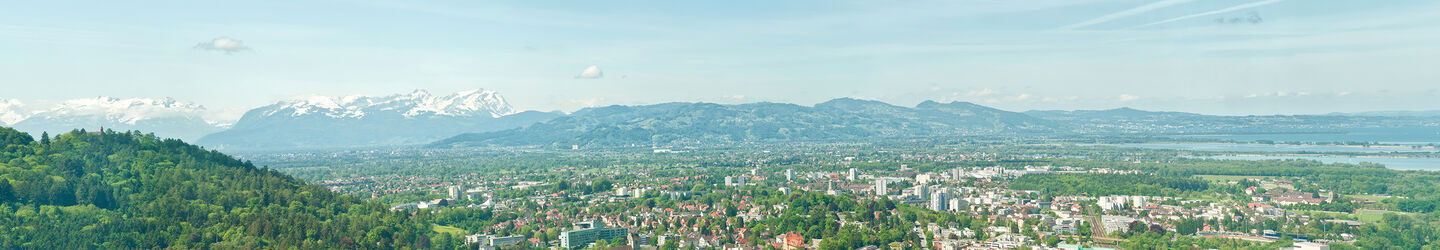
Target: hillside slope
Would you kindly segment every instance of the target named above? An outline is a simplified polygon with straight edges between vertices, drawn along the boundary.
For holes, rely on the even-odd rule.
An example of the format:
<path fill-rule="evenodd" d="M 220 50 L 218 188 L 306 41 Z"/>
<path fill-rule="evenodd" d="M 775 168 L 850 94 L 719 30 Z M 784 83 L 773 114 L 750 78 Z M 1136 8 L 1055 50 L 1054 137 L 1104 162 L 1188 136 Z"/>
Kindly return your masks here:
<path fill-rule="evenodd" d="M 190 145 L 180 141 L 131 132 L 86 133 L 78 131 L 36 141 L 30 135 L 0 126 L 0 201 L 0 248 L 76 249 L 191 248 L 347 248 L 380 248 L 423 247 L 429 243 L 429 225 L 413 222 L 406 214 L 391 212 L 381 205 L 334 193 L 320 186 L 310 185 L 272 170 L 259 168 L 217 152 Z"/>

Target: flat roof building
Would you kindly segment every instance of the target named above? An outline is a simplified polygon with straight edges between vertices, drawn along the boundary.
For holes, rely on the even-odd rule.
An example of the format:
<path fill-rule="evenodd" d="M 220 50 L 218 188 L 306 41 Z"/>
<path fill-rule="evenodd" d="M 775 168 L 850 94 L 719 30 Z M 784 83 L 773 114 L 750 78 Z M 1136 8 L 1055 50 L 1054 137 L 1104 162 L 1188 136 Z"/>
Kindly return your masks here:
<path fill-rule="evenodd" d="M 563 231 L 558 237 L 561 247 L 570 249 L 587 247 L 590 244 L 602 239 L 609 241 L 620 240 L 625 239 L 628 232 L 627 228 L 606 228 L 603 222 L 600 221 L 576 222 L 573 230 Z"/>

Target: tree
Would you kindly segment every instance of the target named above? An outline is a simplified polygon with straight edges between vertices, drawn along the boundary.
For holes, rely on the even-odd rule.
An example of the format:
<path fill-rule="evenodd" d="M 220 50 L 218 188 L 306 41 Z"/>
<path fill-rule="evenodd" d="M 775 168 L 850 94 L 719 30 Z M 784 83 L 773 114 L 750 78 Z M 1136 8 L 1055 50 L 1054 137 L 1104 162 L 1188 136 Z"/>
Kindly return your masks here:
<path fill-rule="evenodd" d="M 1146 224 L 1136 220 L 1128 224 L 1128 232 L 1135 234 L 1143 233 L 1148 230 L 1147 229 Z"/>
<path fill-rule="evenodd" d="M 679 249 L 679 244 L 678 239 L 670 239 L 672 240 L 667 240 L 660 248 L 660 249 L 667 250 L 672 250 Z"/>
<path fill-rule="evenodd" d="M 1057 247 L 1060 242 L 1060 237 L 1052 236 L 1051 237 L 1047 237 L 1045 240 L 1045 244 L 1050 247 Z"/>
<path fill-rule="evenodd" d="M 17 130 L 6 128 L 0 128 L 0 148 L 9 145 L 26 145 L 34 141 L 33 137 L 26 133 Z"/>
<path fill-rule="evenodd" d="M 8 179 L 0 178 L 0 203 L 13 201 L 15 198 L 13 188 Z"/>

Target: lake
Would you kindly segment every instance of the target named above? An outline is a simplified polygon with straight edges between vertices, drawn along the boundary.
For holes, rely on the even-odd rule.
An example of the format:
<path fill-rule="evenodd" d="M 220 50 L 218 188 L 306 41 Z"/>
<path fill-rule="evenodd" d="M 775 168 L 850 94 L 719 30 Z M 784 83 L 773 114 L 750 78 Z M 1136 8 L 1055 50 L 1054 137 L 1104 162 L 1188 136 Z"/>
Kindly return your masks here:
<path fill-rule="evenodd" d="M 1218 143 L 1141 143 L 1139 144 L 1109 144 L 1113 146 L 1158 149 L 1188 150 L 1199 151 L 1235 151 L 1258 152 L 1339 152 L 1362 153 L 1407 152 L 1437 152 L 1437 150 L 1429 148 L 1423 149 L 1417 149 L 1405 147 L 1361 147 L 1318 145 L 1248 144 Z"/>
<path fill-rule="evenodd" d="M 1257 155 L 1226 155 L 1224 156 L 1216 156 L 1200 157 L 1202 158 L 1236 160 L 1262 160 L 1285 159 L 1299 159 L 1314 160 L 1327 163 L 1356 163 L 1367 162 L 1383 164 L 1389 169 L 1406 170 L 1426 170 L 1435 171 L 1440 170 L 1440 158 L 1388 158 L 1366 157 L 1335 157 L 1313 156 L 1279 156 Z"/>
<path fill-rule="evenodd" d="M 1265 134 L 1229 134 L 1207 135 L 1186 135 L 1182 137 L 1225 139 L 1248 142 L 1259 140 L 1270 140 L 1278 142 L 1292 141 L 1307 142 L 1378 142 L 1386 144 L 1401 144 L 1414 145 L 1434 143 L 1440 144 L 1440 127 L 1407 127 L 1403 128 L 1357 128 L 1345 129 L 1340 133 L 1287 133 Z"/>
<path fill-rule="evenodd" d="M 1201 143 L 1185 144 L 1160 144 L 1109 144 L 1109 146 L 1199 151 L 1227 151 L 1260 152 L 1365 152 L 1373 153 L 1388 152 L 1435 152 L 1434 148 L 1421 150 L 1406 148 L 1374 148 L 1308 145 L 1282 145 L 1248 144 Z M 1371 157 L 1319 156 L 1284 156 L 1262 155 L 1225 155 L 1223 156 L 1210 156 L 1198 158 L 1241 160 L 1301 159 L 1314 160 L 1329 163 L 1352 163 L 1369 162 L 1382 164 L 1391 169 L 1404 170 L 1440 170 L 1440 158 L 1393 158 Z"/>

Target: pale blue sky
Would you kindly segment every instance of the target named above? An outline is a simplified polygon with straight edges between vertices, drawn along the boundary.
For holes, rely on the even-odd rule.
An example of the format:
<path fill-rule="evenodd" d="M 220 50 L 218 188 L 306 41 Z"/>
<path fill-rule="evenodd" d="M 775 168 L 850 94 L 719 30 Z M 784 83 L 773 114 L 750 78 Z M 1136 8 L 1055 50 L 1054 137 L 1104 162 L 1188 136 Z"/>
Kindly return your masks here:
<path fill-rule="evenodd" d="M 924 100 L 968 101 L 1010 110 L 1134 108 L 1224 114 L 1290 114 L 1380 110 L 1440 109 L 1440 59 L 1440 1 L 1219 0 L 1116 1 L 1112 0 L 960 0 L 952 1 L 431 1 L 108 1 L 102 2 L 32 1 L 6 3 L 0 10 L 0 98 L 36 102 L 100 96 L 131 97 L 169 97 L 194 102 L 234 116 L 245 109 L 304 94 L 340 95 L 405 93 L 418 88 L 440 93 L 479 88 L 498 90 L 520 109 L 572 111 L 585 106 L 690 101 L 737 103 L 764 101 L 811 104 L 839 97 L 858 97 L 911 106 Z M 221 37 L 240 39 L 250 50 L 233 53 L 194 49 L 197 44 Z M 574 79 L 589 64 L 605 70 L 604 79 Z"/>

